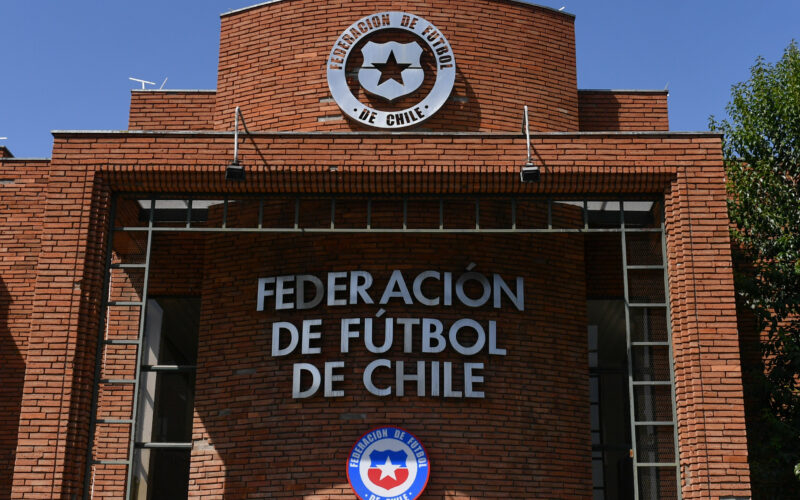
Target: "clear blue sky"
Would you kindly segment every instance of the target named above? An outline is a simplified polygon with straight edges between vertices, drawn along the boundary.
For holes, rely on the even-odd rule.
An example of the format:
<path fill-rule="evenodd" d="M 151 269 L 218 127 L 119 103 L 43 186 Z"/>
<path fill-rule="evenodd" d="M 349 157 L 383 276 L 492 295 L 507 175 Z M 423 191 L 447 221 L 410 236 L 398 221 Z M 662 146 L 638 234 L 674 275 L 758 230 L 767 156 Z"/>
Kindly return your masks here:
<path fill-rule="evenodd" d="M 2 0 L 0 7 L 0 137 L 9 137 L 0 141 L 18 157 L 50 157 L 53 129 L 126 129 L 130 89 L 137 86 L 128 80 L 129 75 L 160 83 L 168 77 L 165 89 L 215 89 L 220 13 L 259 2 L 250 0 L 199 0 L 73 1 Z M 542 0 L 535 3 L 565 10 L 575 15 L 579 88 L 629 88 L 662 89 L 669 83 L 671 130 L 706 130 L 708 115 L 723 115 L 732 84 L 746 79 L 757 55 L 775 62 L 792 39 L 800 39 L 800 0 L 694 0 L 653 1 L 649 0 Z"/>

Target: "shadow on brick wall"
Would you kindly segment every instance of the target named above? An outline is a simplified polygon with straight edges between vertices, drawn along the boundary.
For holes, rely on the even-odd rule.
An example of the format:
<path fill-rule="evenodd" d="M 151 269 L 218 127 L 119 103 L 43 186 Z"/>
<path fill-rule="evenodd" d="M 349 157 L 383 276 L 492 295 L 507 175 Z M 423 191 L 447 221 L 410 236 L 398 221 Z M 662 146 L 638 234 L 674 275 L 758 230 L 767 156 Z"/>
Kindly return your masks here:
<path fill-rule="evenodd" d="M 0 499 L 10 498 L 18 433 L 20 410 L 24 382 L 25 362 L 17 344 L 17 340 L 13 337 L 10 326 L 9 310 L 12 299 L 2 279 L 0 279 Z"/>
<path fill-rule="evenodd" d="M 617 96 L 609 93 L 599 94 L 579 95 L 579 131 L 617 131 L 621 129 L 620 118 L 621 105 Z"/>
<path fill-rule="evenodd" d="M 439 116 L 432 118 L 430 128 L 459 132 L 476 132 L 481 130 L 481 112 L 480 101 L 475 92 L 468 79 L 463 75 L 461 71 L 457 71 L 456 81 L 454 89 L 450 97 L 447 107 L 447 113 L 443 113 Z"/>

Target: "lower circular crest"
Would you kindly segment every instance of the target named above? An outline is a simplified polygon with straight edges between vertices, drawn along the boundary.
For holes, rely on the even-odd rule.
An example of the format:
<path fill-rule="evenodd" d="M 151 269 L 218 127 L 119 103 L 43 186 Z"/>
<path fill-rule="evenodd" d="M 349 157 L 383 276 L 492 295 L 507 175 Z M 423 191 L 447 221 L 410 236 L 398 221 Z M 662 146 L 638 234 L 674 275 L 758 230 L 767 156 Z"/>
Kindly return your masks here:
<path fill-rule="evenodd" d="M 384 500 L 398 498 L 413 500 L 418 498 L 424 490 L 430 476 L 430 466 L 427 454 L 421 443 L 411 433 L 396 427 L 380 427 L 367 432 L 356 442 L 348 458 L 347 469 L 348 480 L 354 492 L 361 500 Z"/>

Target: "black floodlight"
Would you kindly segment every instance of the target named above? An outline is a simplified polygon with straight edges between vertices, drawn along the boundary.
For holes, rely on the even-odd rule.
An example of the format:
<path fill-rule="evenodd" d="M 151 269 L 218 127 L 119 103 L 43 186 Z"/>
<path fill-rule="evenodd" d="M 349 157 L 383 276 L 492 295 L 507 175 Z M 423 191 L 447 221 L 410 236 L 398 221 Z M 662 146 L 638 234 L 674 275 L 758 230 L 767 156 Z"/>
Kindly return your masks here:
<path fill-rule="evenodd" d="M 532 160 L 528 113 L 528 107 L 526 104 L 523 111 L 523 133 L 525 134 L 527 146 L 527 160 L 520 171 L 520 182 L 527 183 L 538 182 L 540 179 L 540 168 L 534 164 Z"/>
<path fill-rule="evenodd" d="M 235 160 L 226 167 L 225 177 L 226 181 L 241 181 L 245 180 L 245 172 L 244 167 Z"/>
<path fill-rule="evenodd" d="M 525 183 L 538 182 L 540 179 L 540 171 L 539 167 L 534 165 L 533 162 L 529 161 L 522 168 L 520 172 L 520 178 L 521 182 Z"/>
<path fill-rule="evenodd" d="M 226 181 L 241 181 L 245 180 L 245 174 L 244 167 L 239 163 L 238 156 L 238 138 L 239 134 L 238 129 L 240 116 L 242 118 L 242 122 L 247 132 L 246 124 L 244 123 L 244 119 L 241 115 L 240 107 L 236 106 L 235 111 L 234 145 L 234 155 L 233 160 L 226 168 L 225 177 Z"/>

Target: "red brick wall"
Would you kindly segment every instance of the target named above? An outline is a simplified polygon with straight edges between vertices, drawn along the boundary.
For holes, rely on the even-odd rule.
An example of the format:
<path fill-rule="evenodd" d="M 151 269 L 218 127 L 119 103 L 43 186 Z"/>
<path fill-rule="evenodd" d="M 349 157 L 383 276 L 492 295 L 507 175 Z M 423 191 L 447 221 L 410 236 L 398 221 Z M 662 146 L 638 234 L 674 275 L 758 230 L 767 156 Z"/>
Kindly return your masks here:
<path fill-rule="evenodd" d="M 208 237 L 201 324 L 191 494 L 193 498 L 264 496 L 296 499 L 308 495 L 349 495 L 344 472 L 348 450 L 365 431 L 380 425 L 398 425 L 414 433 L 427 447 L 433 470 L 426 492 L 431 498 L 454 497 L 591 497 L 587 376 L 582 255 L 582 237 L 575 235 L 505 238 L 458 236 L 301 236 L 227 235 Z M 323 274 L 329 270 L 370 270 L 377 283 L 386 281 L 392 269 L 399 268 L 409 275 L 429 269 L 462 273 L 469 262 L 477 263 L 476 271 L 501 274 L 510 279 L 519 274 L 525 278 L 526 311 L 520 313 L 507 303 L 500 312 L 491 308 L 405 306 L 395 300 L 385 307 L 387 317 L 433 317 L 448 323 L 462 317 L 498 321 L 499 347 L 507 349 L 507 356 L 478 355 L 467 358 L 448 349 L 440 355 L 421 354 L 418 340 L 413 354 L 404 354 L 401 333 L 396 331 L 394 347 L 382 356 L 368 353 L 361 342 L 352 341 L 349 354 L 339 354 L 339 319 L 343 317 L 374 317 L 379 306 L 320 307 L 304 312 L 256 311 L 256 278 L 295 273 Z M 360 380 L 365 365 L 376 358 L 407 361 L 484 362 L 485 399 L 418 398 L 414 384 L 406 383 L 406 396 L 381 398 L 369 395 Z M 344 397 L 291 400 L 292 363 L 309 362 L 319 365 L 332 360 L 344 360 Z M 311 356 L 292 355 L 273 358 L 270 351 L 272 321 L 299 321 L 305 318 L 323 318 L 322 354 Z M 379 385 L 395 385 L 381 376 Z M 560 363 L 548 362 L 558 354 Z"/>
<path fill-rule="evenodd" d="M 153 241 L 154 248 L 158 250 L 152 254 L 151 276 L 148 291 L 150 295 L 196 296 L 200 294 L 203 284 L 203 272 L 205 268 L 204 255 L 205 235 L 193 234 L 182 234 L 162 233 L 154 236 Z"/>
<path fill-rule="evenodd" d="M 213 130 L 213 115 L 216 96 L 216 91 L 166 91 L 148 90 L 142 91 L 132 90 L 131 95 L 129 126 L 129 130 Z"/>
<path fill-rule="evenodd" d="M 387 135 L 364 133 L 345 136 L 331 134 L 274 132 L 253 134 L 253 140 L 240 140 L 240 161 L 249 172 L 276 173 L 283 170 L 265 167 L 264 162 L 271 166 L 304 166 L 304 171 L 327 172 L 320 178 L 299 176 L 292 182 L 313 184 L 317 189 L 342 179 L 345 172 L 378 173 L 387 174 L 401 172 L 435 174 L 438 183 L 456 174 L 474 177 L 498 172 L 517 173 L 527 154 L 525 140 L 520 134 L 481 133 L 457 135 L 433 135 L 412 132 Z M 711 134 L 655 133 L 643 135 L 615 134 L 593 135 L 575 134 L 536 134 L 531 137 L 533 159 L 548 176 L 546 183 L 521 184 L 512 176 L 514 191 L 545 192 L 575 192 L 578 186 L 592 185 L 603 192 L 642 190 L 659 193 L 680 165 L 706 161 L 715 152 L 709 142 L 719 142 L 718 136 Z M 246 183 L 224 182 L 224 175 L 216 176 L 233 158 L 233 133 L 201 134 L 170 132 L 91 133 L 76 132 L 55 134 L 53 161 L 60 168 L 75 168 L 89 164 L 108 172 L 118 172 L 132 183 L 119 185 L 124 191 L 139 191 L 157 188 L 172 191 L 192 190 L 196 184 L 164 182 L 174 174 L 178 180 L 185 171 L 203 172 L 202 181 L 232 191 L 260 192 L 264 187 L 258 184 L 271 175 L 255 176 Z M 467 185 L 455 187 L 446 182 L 446 190 L 497 190 L 499 185 Z M 138 175 L 132 165 L 153 166 L 152 175 Z M 287 186 L 276 186 L 271 189 L 292 190 Z M 331 173 L 329 166 L 339 168 Z M 573 172 L 583 173 L 579 179 Z M 432 183 L 431 175 L 424 175 Z"/>
<path fill-rule="evenodd" d="M 487 462 L 482 466 L 515 479 L 519 491 L 498 485 L 496 492 L 473 483 L 474 494 L 518 496 L 537 490 L 548 496 L 566 494 L 578 498 L 589 498 L 590 479 L 587 435 L 585 319 L 574 311 L 583 311 L 582 237 L 575 235 L 540 237 L 523 236 L 503 241 L 488 237 L 409 238 L 372 236 L 356 247 L 351 237 L 202 236 L 189 234 L 157 234 L 154 240 L 149 293 L 191 295 L 204 293 L 200 370 L 198 377 L 192 482 L 195 497 L 249 494 L 296 497 L 299 486 L 288 486 L 284 477 L 295 469 L 265 450 L 276 448 L 279 430 L 287 435 L 297 433 L 297 419 L 349 430 L 355 440 L 369 426 L 400 421 L 386 420 L 385 399 L 364 403 L 359 372 L 372 358 L 383 357 L 412 361 L 419 359 L 486 363 L 486 400 L 390 399 L 395 414 L 405 414 L 401 423 L 418 432 L 439 464 L 428 491 L 434 494 L 469 488 L 469 479 L 459 477 L 461 455 L 468 450 L 487 448 L 474 460 Z M 325 272 L 326 260 L 336 269 L 363 269 L 366 260 L 377 281 L 395 265 L 409 272 L 431 268 L 460 272 L 473 259 L 484 272 L 499 271 L 511 279 L 520 267 L 526 269 L 526 312 L 447 308 L 411 310 L 393 303 L 386 315 L 437 317 L 447 322 L 461 316 L 499 320 L 500 346 L 509 350 L 508 357 L 403 355 L 401 345 L 385 356 L 374 356 L 356 348 L 344 357 L 353 370 L 346 385 L 353 397 L 333 400 L 311 399 L 302 405 L 284 405 L 290 393 L 291 364 L 297 357 L 271 359 L 266 331 L 276 315 L 255 312 L 253 282 L 264 273 Z M 343 457 L 322 453 L 319 458 L 324 472 L 314 474 L 315 484 L 305 481 L 303 491 L 338 490 L 347 495 L 349 486 L 341 484 Z M 94 447 L 103 458 L 123 457 L 128 435 L 123 425 L 100 425 Z M 117 498 L 124 489 L 125 469 L 115 466 L 95 467 L 94 485 L 96 497 Z M 126 419 L 132 403 L 128 389 L 107 389 L 100 395 L 101 416 Z M 115 346 L 106 350 L 103 377 L 126 378 L 132 375 L 133 352 Z M 135 301 L 139 296 L 128 271 L 119 270 L 112 284 L 111 298 Z M 321 316 L 336 327 L 339 317 L 374 314 L 361 308 L 336 308 L 282 317 Z M 292 463 L 307 461 L 307 450 L 319 446 L 320 436 L 306 432 L 293 449 Z M 135 336 L 137 323 L 119 311 L 113 317 L 113 338 Z M 139 262 L 138 245 L 120 237 L 114 245 L 123 262 Z M 137 225 L 133 202 L 119 202 L 117 225 Z M 243 416 L 259 411 L 252 406 L 273 405 L 287 408 L 285 418 L 269 411 L 257 422 Z M 331 449 L 349 450 L 350 434 L 325 432 Z M 556 461 L 540 446 L 540 439 L 558 443 L 563 451 Z M 339 359 L 337 338 L 330 338 L 320 359 Z M 486 433 L 495 433 L 498 417 L 511 421 L 497 438 L 487 439 Z M 546 364 L 554 352 L 568 352 L 556 370 Z M 228 211 L 229 225 L 243 219 L 233 203 Z M 470 445 L 457 435 L 443 439 L 453 427 L 468 433 Z M 534 478 L 527 472 L 533 460 L 546 476 Z M 253 472 L 254 463 L 266 472 L 269 483 Z M 368 416 L 342 423 L 354 411 Z M 548 288 L 544 284 L 562 280 L 563 286 Z M 522 438 L 530 440 L 527 447 L 515 446 Z M 329 423 L 323 423 L 320 413 L 324 407 Z M 410 221 L 429 215 L 410 213 Z M 403 248 L 390 256 L 385 248 Z M 559 392 L 558 398 L 548 397 L 547 390 Z M 450 253 L 436 252 L 437 248 L 450 248 Z M 562 470 L 573 470 L 566 479 Z M 417 265 L 408 256 L 417 255 Z"/>
<path fill-rule="evenodd" d="M 624 299 L 624 287 L 621 254 L 622 248 L 620 235 L 616 233 L 597 233 L 587 235 L 585 239 L 585 272 L 589 299 Z"/>
<path fill-rule="evenodd" d="M 531 129 L 535 131 L 573 131 L 578 129 L 578 115 L 573 16 L 548 9 L 504 0 L 483 0 L 460 2 L 455 0 L 347 2 L 337 6 L 312 0 L 296 0 L 291 2 L 277 2 L 222 17 L 215 128 L 219 130 L 233 130 L 234 107 L 240 106 L 250 130 L 352 130 L 361 127 L 346 121 L 336 103 L 331 100 L 326 78 L 326 62 L 335 40 L 350 24 L 369 14 L 385 11 L 403 11 L 413 13 L 433 23 L 448 39 L 455 55 L 457 72 L 455 87 L 450 100 L 435 116 L 423 124 L 426 129 L 455 131 L 520 131 L 523 105 L 530 106 Z"/>
<path fill-rule="evenodd" d="M 669 131 L 669 126 L 667 101 L 668 91 L 588 90 L 578 90 L 579 116 L 579 130 L 584 131 Z"/>
<path fill-rule="evenodd" d="M 48 161 L 34 161 L 0 160 L 0 354 L 0 462 L 0 499 L 10 498 L 10 494 L 18 434 L 19 419 L 26 365 L 26 351 L 29 332 L 37 260 L 40 246 L 42 212 L 44 201 L 40 195 L 47 181 Z"/>
<path fill-rule="evenodd" d="M 490 192 L 595 193 L 646 192 L 666 194 L 668 248 L 682 471 L 686 498 L 718 498 L 725 495 L 749 496 L 749 488 L 735 319 L 719 137 L 673 134 L 538 135 L 533 138 L 536 162 L 544 168 L 540 184 L 520 185 L 516 172 L 518 160 L 525 157 L 525 141 L 517 135 L 432 136 L 414 135 L 376 136 L 372 135 L 332 136 L 269 134 L 255 136 L 261 156 L 249 141 L 242 146 L 242 160 L 249 170 L 247 183 L 225 183 L 223 172 L 232 155 L 232 135 L 128 134 L 59 134 L 56 139 L 43 219 L 42 250 L 37 270 L 28 352 L 28 371 L 23 392 L 14 497 L 64 496 L 81 491 L 94 351 L 104 238 L 108 190 L 299 192 Z"/>

